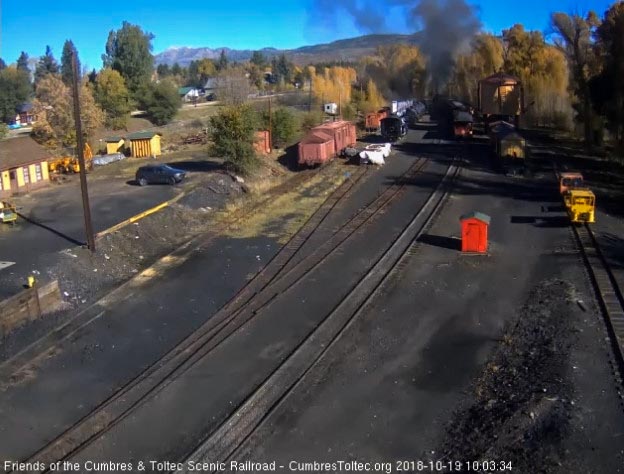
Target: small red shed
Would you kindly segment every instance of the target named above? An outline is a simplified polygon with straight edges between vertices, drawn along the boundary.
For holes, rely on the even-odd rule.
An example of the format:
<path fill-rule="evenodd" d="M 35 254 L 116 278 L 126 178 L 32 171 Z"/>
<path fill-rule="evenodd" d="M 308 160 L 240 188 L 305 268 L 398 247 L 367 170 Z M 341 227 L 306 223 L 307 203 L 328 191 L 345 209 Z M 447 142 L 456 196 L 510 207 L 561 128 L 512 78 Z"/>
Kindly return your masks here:
<path fill-rule="evenodd" d="M 461 246 L 462 252 L 481 253 L 486 253 L 488 246 L 488 228 L 491 220 L 489 216 L 477 211 L 460 216 L 461 226 L 462 245 Z"/>

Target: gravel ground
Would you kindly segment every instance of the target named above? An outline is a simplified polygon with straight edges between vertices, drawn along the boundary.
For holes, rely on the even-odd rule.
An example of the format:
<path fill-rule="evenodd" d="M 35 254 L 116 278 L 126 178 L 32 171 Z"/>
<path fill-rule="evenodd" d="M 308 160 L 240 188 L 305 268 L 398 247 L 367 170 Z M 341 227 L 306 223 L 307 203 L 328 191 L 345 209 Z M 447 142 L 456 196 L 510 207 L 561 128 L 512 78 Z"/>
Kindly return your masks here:
<path fill-rule="evenodd" d="M 222 231 L 229 220 L 249 212 L 258 198 L 245 199 L 249 190 L 248 185 L 254 187 L 255 196 L 271 195 L 272 202 L 246 219 L 241 229 L 225 232 L 228 237 L 241 238 L 241 232 L 247 237 L 256 235 L 274 219 L 274 234 L 285 239 L 296 229 L 294 223 L 303 221 L 335 186 L 340 173 L 335 167 L 324 168 L 317 180 L 310 181 L 310 186 L 302 186 L 304 192 L 310 192 L 311 185 L 315 197 L 308 199 L 309 205 L 304 206 L 297 198 L 297 190 L 290 191 L 287 184 L 289 177 L 299 177 L 281 172 L 282 178 L 276 180 L 274 167 L 269 162 L 251 182 L 240 183 L 233 177 L 221 171 L 196 176 L 190 190 L 179 200 L 167 207 L 119 230 L 103 236 L 96 242 L 97 251 L 93 253 L 83 247 L 75 247 L 59 252 L 42 255 L 38 266 L 41 270 L 35 275 L 42 281 L 59 280 L 64 304 L 61 310 L 17 329 L 0 344 L 0 361 L 5 360 L 30 343 L 57 327 L 75 312 L 85 308 L 156 261 L 197 236 L 204 235 L 209 237 L 216 226 Z M 283 209 L 293 208 L 297 215 L 283 215 L 270 211 L 280 201 L 285 199 L 293 203 L 282 205 Z"/>

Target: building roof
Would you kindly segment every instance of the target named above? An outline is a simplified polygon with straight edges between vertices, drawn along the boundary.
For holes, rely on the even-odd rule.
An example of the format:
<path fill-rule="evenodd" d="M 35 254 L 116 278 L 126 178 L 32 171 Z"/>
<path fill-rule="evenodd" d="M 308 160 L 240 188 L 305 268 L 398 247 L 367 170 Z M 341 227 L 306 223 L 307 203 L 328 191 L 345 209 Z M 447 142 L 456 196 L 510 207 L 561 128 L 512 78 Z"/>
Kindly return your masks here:
<path fill-rule="evenodd" d="M 156 135 L 162 136 L 162 133 L 156 132 L 142 131 L 144 132 L 137 132 L 127 135 L 126 139 L 133 140 L 150 139 L 154 137 Z"/>
<path fill-rule="evenodd" d="M 496 73 L 481 80 L 480 82 L 483 83 L 492 84 L 500 86 L 507 85 L 516 85 L 521 83 L 520 79 L 514 76 L 508 74 L 502 73 Z"/>
<path fill-rule="evenodd" d="M 104 142 L 109 143 L 116 143 L 122 140 L 124 140 L 124 138 L 120 136 L 110 136 L 112 137 L 107 137 L 103 139 Z"/>
<path fill-rule="evenodd" d="M 21 136 L 23 137 L 8 138 L 0 142 L 0 170 L 4 170 L 48 160 L 51 158 L 50 153 L 43 147 L 37 143 L 29 136 Z"/>
<path fill-rule="evenodd" d="M 472 211 L 472 212 L 462 215 L 460 218 L 461 221 L 473 218 L 481 221 L 489 225 L 491 220 L 490 216 L 487 215 L 483 213 L 476 211 Z"/>
<path fill-rule="evenodd" d="M 19 113 L 26 113 L 32 110 L 33 107 L 31 103 L 23 103 L 16 107 L 16 112 Z"/>
<path fill-rule="evenodd" d="M 192 90 L 193 90 L 193 87 L 180 87 L 178 90 L 178 94 L 181 95 L 185 95 L 188 93 Z"/>

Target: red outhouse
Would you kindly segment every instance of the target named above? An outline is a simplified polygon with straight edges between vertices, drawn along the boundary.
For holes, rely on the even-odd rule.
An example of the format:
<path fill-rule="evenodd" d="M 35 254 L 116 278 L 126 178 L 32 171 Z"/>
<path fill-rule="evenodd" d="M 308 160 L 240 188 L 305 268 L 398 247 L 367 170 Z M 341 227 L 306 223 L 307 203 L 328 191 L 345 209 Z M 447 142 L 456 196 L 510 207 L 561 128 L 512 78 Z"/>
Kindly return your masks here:
<path fill-rule="evenodd" d="M 488 227 L 490 223 L 490 216 L 479 212 L 471 212 L 460 217 L 461 225 L 462 246 L 461 246 L 462 252 L 481 253 L 486 253 L 488 246 Z"/>

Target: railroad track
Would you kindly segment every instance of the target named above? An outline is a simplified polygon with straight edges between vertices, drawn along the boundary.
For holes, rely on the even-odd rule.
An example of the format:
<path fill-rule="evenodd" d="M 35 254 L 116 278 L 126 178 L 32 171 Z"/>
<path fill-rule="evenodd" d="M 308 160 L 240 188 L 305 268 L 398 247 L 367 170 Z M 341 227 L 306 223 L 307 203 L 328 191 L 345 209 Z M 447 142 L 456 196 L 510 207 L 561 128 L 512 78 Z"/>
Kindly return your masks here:
<path fill-rule="evenodd" d="M 590 226 L 586 223 L 579 225 L 571 222 L 570 224 L 573 235 L 581 254 L 584 263 L 588 271 L 588 276 L 594 289 L 598 304 L 603 314 L 608 336 L 615 361 L 616 381 L 619 386 L 623 386 L 624 372 L 624 299 L 616 278 L 601 250 L 598 242 Z M 558 168 L 568 172 L 568 165 L 560 165 L 552 161 L 553 171 L 557 177 Z"/>
<path fill-rule="evenodd" d="M 603 313 L 619 372 L 619 384 L 624 376 L 624 299 L 616 279 L 606 259 L 602 253 L 596 237 L 587 223 L 579 226 L 572 224 L 573 232 L 585 263 L 601 309 Z"/>
<path fill-rule="evenodd" d="M 319 247 L 294 265 L 289 265 L 294 256 L 298 254 L 307 240 L 321 225 L 326 217 L 342 200 L 353 192 L 358 182 L 368 171 L 363 171 L 329 197 L 298 232 L 252 281 L 204 324 L 166 355 L 131 381 L 87 415 L 30 457 L 29 461 L 40 461 L 46 464 L 71 457 L 122 420 L 134 410 L 161 391 L 224 341 L 278 295 L 288 291 L 290 287 L 303 278 L 319 265 L 346 240 L 365 225 L 402 193 L 411 178 L 418 174 L 427 163 L 428 159 L 422 158 L 414 163 L 406 173 L 365 208 L 356 214 Z"/>
<path fill-rule="evenodd" d="M 453 182 L 461 169 L 453 163 L 448 169 L 443 179 L 424 205 L 393 242 L 389 248 L 329 315 L 325 317 L 303 341 L 295 347 L 274 372 L 211 434 L 184 460 L 182 469 L 176 470 L 176 474 L 191 472 L 186 468 L 191 463 L 228 462 L 243 444 L 278 405 L 303 382 L 304 378 L 316 365 L 326 353 L 336 345 L 341 337 L 370 303 L 381 288 L 406 266 L 406 262 L 414 256 L 418 237 L 429 228 L 433 220 L 439 213 L 452 187 Z"/>

